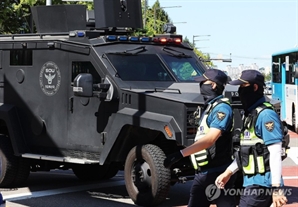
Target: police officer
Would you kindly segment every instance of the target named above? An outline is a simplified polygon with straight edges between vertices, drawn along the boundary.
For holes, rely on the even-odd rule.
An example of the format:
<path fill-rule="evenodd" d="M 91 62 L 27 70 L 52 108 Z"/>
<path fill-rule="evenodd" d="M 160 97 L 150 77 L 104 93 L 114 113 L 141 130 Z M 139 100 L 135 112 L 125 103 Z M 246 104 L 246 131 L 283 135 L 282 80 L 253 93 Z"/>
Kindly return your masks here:
<path fill-rule="evenodd" d="M 283 132 L 283 126 L 277 113 L 273 110 L 273 106 L 269 103 L 267 103 L 263 94 L 264 90 L 264 77 L 259 71 L 253 70 L 244 70 L 239 79 L 230 82 L 231 85 L 240 85 L 238 92 L 245 112 L 245 117 L 240 137 L 240 149 L 239 154 L 233 162 L 227 169 L 227 170 L 216 179 L 216 183 L 219 188 L 223 188 L 225 184 L 233 173 L 240 169 L 242 170 L 244 177 L 243 184 L 244 190 L 241 196 L 239 207 L 268 207 L 272 204 L 277 207 L 284 205 L 288 201 L 280 188 L 283 184 L 281 175 L 282 163 L 281 155 Z"/>
<path fill-rule="evenodd" d="M 214 184 L 216 177 L 225 170 L 232 161 L 231 156 L 231 142 L 232 138 L 231 134 L 233 127 L 233 112 L 227 98 L 223 98 L 222 94 L 228 79 L 227 75 L 219 69 L 208 69 L 204 74 L 196 79 L 200 84 L 201 94 L 203 95 L 205 102 L 205 109 L 200 118 L 198 125 L 199 125 L 195 140 L 195 142 L 190 146 L 176 153 L 169 155 L 164 162 L 165 167 L 170 168 L 175 163 L 184 157 L 191 155 L 191 160 L 195 170 L 197 170 L 190 193 L 190 197 L 188 207 L 209 207 L 211 203 L 216 203 L 218 207 L 236 207 L 234 195 L 225 195 L 224 193 L 220 193 L 220 195 L 214 195 L 212 186 L 216 187 Z M 232 187 L 235 176 L 227 183 L 226 187 Z"/>

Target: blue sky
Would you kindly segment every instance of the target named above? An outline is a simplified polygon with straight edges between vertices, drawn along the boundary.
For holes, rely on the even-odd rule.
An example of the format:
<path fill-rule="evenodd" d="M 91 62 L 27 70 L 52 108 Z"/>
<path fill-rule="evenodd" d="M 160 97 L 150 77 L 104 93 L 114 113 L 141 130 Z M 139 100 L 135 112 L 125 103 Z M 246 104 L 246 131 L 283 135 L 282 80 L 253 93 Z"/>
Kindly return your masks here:
<path fill-rule="evenodd" d="M 239 64 L 250 65 L 255 63 L 260 67 L 271 67 L 271 54 L 280 51 L 292 48 L 298 45 L 298 0 L 281 0 L 277 1 L 273 0 L 235 0 L 233 1 L 219 0 L 159 0 L 161 7 L 174 7 L 172 8 L 164 8 L 173 22 L 177 22 L 177 33 L 187 36 L 191 42 L 193 39 L 193 35 L 211 35 L 195 37 L 195 44 L 202 52 L 210 54 L 211 58 L 230 58 L 231 52 L 232 63 L 213 62 L 220 68 L 224 68 L 228 65 L 235 66 L 239 66 Z M 151 6 L 155 3 L 155 0 L 148 0 L 148 5 Z"/>

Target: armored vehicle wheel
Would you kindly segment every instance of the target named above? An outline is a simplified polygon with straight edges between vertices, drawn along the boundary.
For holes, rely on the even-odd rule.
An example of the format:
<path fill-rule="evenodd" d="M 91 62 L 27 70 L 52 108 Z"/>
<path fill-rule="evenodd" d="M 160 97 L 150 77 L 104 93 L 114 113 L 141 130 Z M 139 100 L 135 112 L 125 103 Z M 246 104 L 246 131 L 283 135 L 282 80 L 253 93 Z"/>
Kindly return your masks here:
<path fill-rule="evenodd" d="M 148 144 L 141 146 L 137 146 L 131 149 L 126 159 L 124 171 L 125 176 L 126 188 L 128 193 L 130 197 L 137 205 L 146 206 L 154 206 L 162 202 L 166 198 L 170 185 L 171 175 L 170 170 L 163 166 L 163 162 L 165 158 L 164 152 L 158 147 L 154 145 Z"/>
<path fill-rule="evenodd" d="M 13 183 L 18 173 L 18 157 L 14 156 L 13 151 L 13 149 L 10 141 L 8 137 L 4 135 L 0 135 L 0 187 L 10 187 Z"/>
<path fill-rule="evenodd" d="M 15 186 L 19 186 L 19 187 L 23 185 L 27 180 L 30 174 L 30 161 L 27 159 L 22 158 L 18 158 L 18 169 L 14 180 L 12 185 Z"/>
<path fill-rule="evenodd" d="M 111 176 L 107 176 L 109 173 L 109 166 L 107 165 L 102 165 L 102 166 L 98 164 L 91 164 L 89 165 L 75 165 L 72 169 L 74 173 L 79 179 L 84 180 L 92 181 L 93 180 L 98 180 L 107 179 L 111 178 Z"/>

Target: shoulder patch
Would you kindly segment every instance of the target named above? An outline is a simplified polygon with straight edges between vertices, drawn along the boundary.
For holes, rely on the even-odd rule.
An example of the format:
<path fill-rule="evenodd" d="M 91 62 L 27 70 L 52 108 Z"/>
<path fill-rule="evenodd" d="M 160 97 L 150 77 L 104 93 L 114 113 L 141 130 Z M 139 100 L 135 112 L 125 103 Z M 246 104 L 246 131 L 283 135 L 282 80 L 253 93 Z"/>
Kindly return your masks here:
<path fill-rule="evenodd" d="M 226 114 L 222 112 L 217 112 L 217 117 L 220 121 L 224 119 L 226 116 Z"/>
<path fill-rule="evenodd" d="M 265 128 L 270 132 L 272 132 L 275 126 L 273 121 L 270 121 L 265 123 Z"/>

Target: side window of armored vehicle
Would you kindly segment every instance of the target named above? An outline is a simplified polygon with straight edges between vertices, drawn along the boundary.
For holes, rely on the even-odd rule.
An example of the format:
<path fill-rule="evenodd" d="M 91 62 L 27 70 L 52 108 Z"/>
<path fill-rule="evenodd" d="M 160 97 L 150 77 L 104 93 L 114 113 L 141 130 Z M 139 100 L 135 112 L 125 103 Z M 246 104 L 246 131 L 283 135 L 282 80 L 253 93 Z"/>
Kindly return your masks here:
<path fill-rule="evenodd" d="M 200 76 L 204 73 L 205 69 L 202 65 L 198 64 L 197 60 L 193 58 L 189 57 L 185 58 L 180 58 L 172 56 L 166 55 L 162 55 L 162 56 L 170 69 L 171 69 L 174 74 L 179 81 L 194 81 L 194 79 L 196 76 Z"/>
<path fill-rule="evenodd" d="M 15 66 L 31 66 L 33 62 L 33 55 L 32 50 L 11 50 L 10 53 L 10 65 Z"/>
<path fill-rule="evenodd" d="M 111 54 L 107 54 L 107 56 L 115 68 L 119 77 L 125 81 L 175 81 L 171 75 L 159 58 L 155 55 L 151 54 L 128 55 Z"/>
<path fill-rule="evenodd" d="M 93 83 L 99 83 L 101 82 L 101 78 L 95 68 L 92 64 L 91 62 L 72 62 L 72 83 L 74 79 L 75 79 L 78 74 L 83 73 L 88 73 L 92 75 L 93 77 Z"/>

